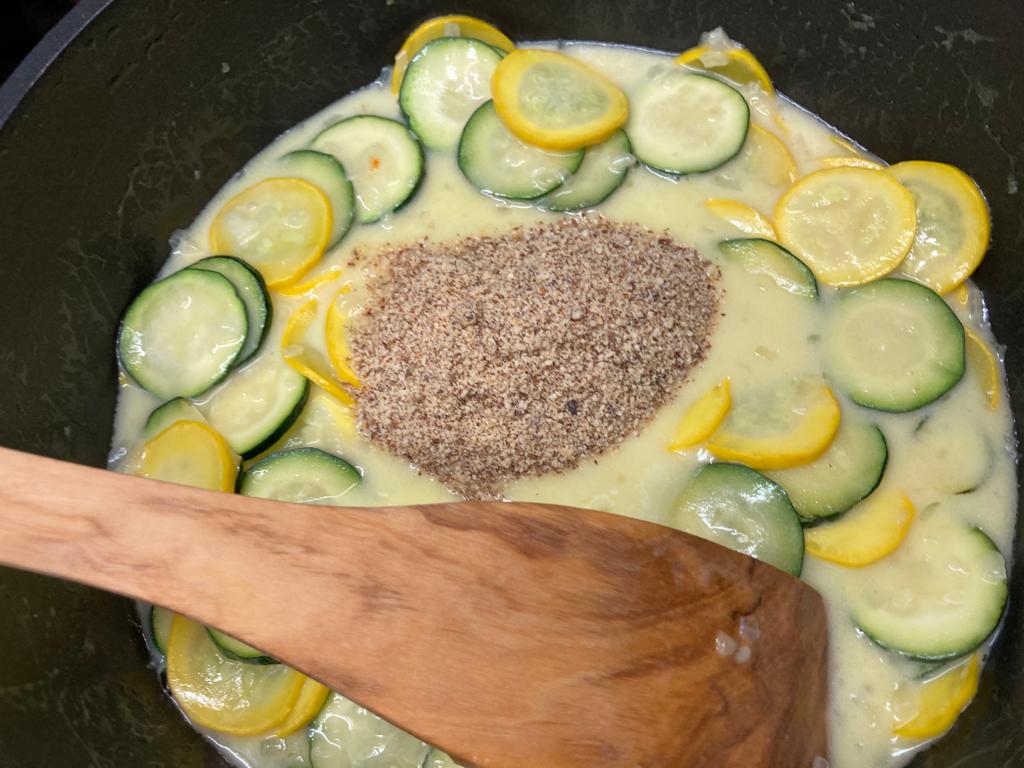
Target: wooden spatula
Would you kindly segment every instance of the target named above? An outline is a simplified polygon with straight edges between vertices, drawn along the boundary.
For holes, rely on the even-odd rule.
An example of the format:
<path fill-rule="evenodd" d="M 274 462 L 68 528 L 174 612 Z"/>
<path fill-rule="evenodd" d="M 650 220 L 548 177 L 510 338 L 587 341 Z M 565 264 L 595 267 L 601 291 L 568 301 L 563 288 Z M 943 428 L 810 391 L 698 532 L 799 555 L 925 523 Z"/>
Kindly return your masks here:
<path fill-rule="evenodd" d="M 0 449 L 0 563 L 58 576 L 159 604 L 226 631 L 317 679 L 470 765 L 504 768 L 622 767 L 807 768 L 826 751 L 826 619 L 820 596 L 800 581 L 753 559 L 662 526 L 592 511 L 527 503 L 471 502 L 392 508 L 348 508 L 287 504 L 170 485 Z"/>

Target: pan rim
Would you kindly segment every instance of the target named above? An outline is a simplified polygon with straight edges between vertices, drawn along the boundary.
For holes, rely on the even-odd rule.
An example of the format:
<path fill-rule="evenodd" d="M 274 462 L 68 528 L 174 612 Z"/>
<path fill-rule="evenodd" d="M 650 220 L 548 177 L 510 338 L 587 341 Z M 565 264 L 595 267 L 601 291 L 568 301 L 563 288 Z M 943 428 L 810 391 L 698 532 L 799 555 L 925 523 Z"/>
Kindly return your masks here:
<path fill-rule="evenodd" d="M 0 86 L 0 130 L 11 119 L 25 97 L 69 44 L 99 15 L 115 0 L 81 0 L 39 41 Z"/>

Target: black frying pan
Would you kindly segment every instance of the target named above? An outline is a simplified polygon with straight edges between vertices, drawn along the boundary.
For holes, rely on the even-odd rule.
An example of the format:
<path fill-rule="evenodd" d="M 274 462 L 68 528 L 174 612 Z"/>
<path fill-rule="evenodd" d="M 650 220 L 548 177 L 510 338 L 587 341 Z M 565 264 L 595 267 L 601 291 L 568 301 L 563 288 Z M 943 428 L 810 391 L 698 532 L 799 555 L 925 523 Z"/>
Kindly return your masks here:
<path fill-rule="evenodd" d="M 186 225 L 229 176 L 280 132 L 379 73 L 415 22 L 438 13 L 462 11 L 493 20 L 515 40 L 561 37 L 622 42 L 675 50 L 692 46 L 700 31 L 720 25 L 755 51 L 782 90 L 888 160 L 931 159 L 953 162 L 973 175 L 988 194 L 994 221 L 993 250 L 976 276 L 989 302 L 996 334 L 1009 348 L 1007 364 L 1016 419 L 1024 417 L 1024 328 L 1017 319 L 1024 306 L 1024 191 L 1024 60 L 1024 14 L 1017 0 L 904 0 L 774 0 L 450 0 L 84 0 L 27 58 L 0 93 L 0 444 L 95 465 L 106 461 L 115 399 L 114 331 L 121 311 L 167 258 L 170 233 Z M 145 652 L 124 600 L 70 584 L 0 568 L 0 767 L 210 767 L 221 762 L 185 723 L 145 668 Z M 919 768 L 1007 768 L 1024 765 L 1024 610 L 1024 567 L 1013 572 L 1007 625 L 973 706 L 944 742 L 914 763 Z"/>

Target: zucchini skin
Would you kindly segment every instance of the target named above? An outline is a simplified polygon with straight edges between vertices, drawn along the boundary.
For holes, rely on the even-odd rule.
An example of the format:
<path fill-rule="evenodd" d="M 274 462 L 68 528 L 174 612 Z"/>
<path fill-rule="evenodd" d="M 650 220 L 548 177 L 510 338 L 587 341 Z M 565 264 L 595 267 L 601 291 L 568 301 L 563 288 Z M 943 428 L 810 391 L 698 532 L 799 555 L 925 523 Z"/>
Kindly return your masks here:
<path fill-rule="evenodd" d="M 554 192 L 562 185 L 562 180 L 546 188 L 536 188 L 524 192 L 519 189 L 500 191 L 492 188 L 492 184 L 484 182 L 477 169 L 490 161 L 486 158 L 482 159 L 477 157 L 472 148 L 477 132 L 488 130 L 487 121 L 512 135 L 499 120 L 493 100 L 489 100 L 478 107 L 466 122 L 456 148 L 456 161 L 462 175 L 470 184 L 484 194 L 501 199 L 529 201 L 538 200 Z M 576 172 L 584 160 L 584 151 L 580 149 L 574 153 L 572 161 L 565 166 L 564 170 L 571 174 Z M 543 153 L 547 151 L 535 148 L 539 152 Z"/>
<path fill-rule="evenodd" d="M 244 663 L 265 666 L 278 664 L 279 662 L 271 657 L 263 654 L 252 656 L 244 655 L 237 653 L 226 644 L 218 632 L 209 627 L 205 627 L 207 633 L 211 641 L 224 656 L 230 659 Z"/>
<path fill-rule="evenodd" d="M 945 375 L 934 373 L 920 384 L 913 393 L 907 394 L 904 387 L 899 387 L 899 377 L 895 376 L 887 382 L 885 387 L 862 377 L 858 371 L 852 372 L 843 355 L 843 340 L 830 342 L 826 338 L 826 368 L 845 393 L 858 405 L 875 410 L 891 413 L 909 413 L 935 402 L 961 382 L 966 371 L 966 337 L 962 322 L 942 298 L 928 287 L 911 280 L 887 277 L 847 290 L 833 305 L 826 326 L 842 321 L 847 308 L 859 302 L 877 302 L 882 312 L 886 302 L 894 297 L 898 300 L 903 295 L 919 304 L 921 321 L 935 324 L 934 332 L 942 337 L 942 344 L 959 350 L 951 368 L 944 359 L 946 350 L 943 346 L 943 355 L 937 355 L 940 369 L 946 371 Z"/>
<path fill-rule="evenodd" d="M 933 653 L 927 653 L 899 647 L 880 636 L 885 633 L 871 628 L 866 628 L 856 616 L 852 617 L 854 625 L 861 633 L 879 647 L 908 659 L 928 663 L 941 663 L 962 657 L 976 650 L 997 633 L 1005 621 L 1009 605 L 1009 582 L 1008 578 L 1003 581 L 1001 601 L 995 621 L 963 643 L 951 646 L 946 650 Z M 979 527 L 973 526 L 969 528 L 970 534 L 980 537 L 994 551 L 1001 554 L 1000 550 L 988 535 Z"/>
<path fill-rule="evenodd" d="M 265 280 L 260 272 L 240 258 L 225 254 L 205 257 L 186 268 L 213 271 L 231 281 L 230 277 L 219 271 L 209 269 L 209 262 L 213 260 L 229 260 L 245 270 L 254 281 L 262 295 L 263 305 L 262 304 L 263 323 L 257 342 L 245 355 L 241 353 L 232 365 L 232 369 L 237 368 L 256 357 L 261 350 L 271 327 L 273 319 L 273 303 Z M 244 304 L 246 304 L 244 296 L 236 285 L 236 291 Z M 249 333 L 253 332 L 250 326 Z"/>
<path fill-rule="evenodd" d="M 356 213 L 355 220 L 362 224 L 371 224 L 377 222 L 386 215 L 392 215 L 408 205 L 415 199 L 421 189 L 426 172 L 426 157 L 423 145 L 419 138 L 407 124 L 394 119 L 375 115 L 355 115 L 336 122 L 326 128 L 315 137 L 308 148 L 320 152 L 316 147 L 316 143 L 324 134 L 341 125 L 355 121 L 366 120 L 384 121 L 401 127 L 409 136 L 416 148 L 418 167 L 418 174 L 412 186 L 404 198 L 396 204 L 394 208 L 384 211 L 369 219 L 363 220 Z"/>
<path fill-rule="evenodd" d="M 889 464 L 890 454 L 889 445 L 884 433 L 877 424 L 871 423 L 871 427 L 878 438 L 881 455 L 880 465 L 877 470 L 877 475 L 873 484 L 858 490 L 858 494 L 848 494 L 843 497 L 841 503 L 832 502 L 832 506 L 841 507 L 825 514 L 807 514 L 801 510 L 801 506 L 797 501 L 793 501 L 793 496 L 799 496 L 797 492 L 790 493 L 791 500 L 804 528 L 811 528 L 820 524 L 836 521 L 873 493 L 881 484 L 885 476 L 885 472 Z M 777 482 L 785 488 L 786 470 L 767 473 L 769 477 Z M 864 490 L 863 494 L 858 496 L 860 490 Z M 827 449 L 823 456 L 829 455 Z M 807 466 L 814 467 L 814 462 Z M 840 430 L 844 428 L 841 423 Z"/>
<path fill-rule="evenodd" d="M 799 517 L 783 487 L 767 476 L 745 464 L 717 461 L 710 464 L 701 465 L 677 497 L 673 505 L 672 517 L 665 522 L 670 526 L 730 548 L 737 549 L 730 541 L 721 537 L 722 527 L 711 529 L 705 522 L 704 526 L 688 526 L 686 518 L 680 517 L 680 510 L 691 511 L 706 501 L 723 501 L 734 509 L 746 504 L 745 517 L 762 522 L 771 529 L 762 541 L 767 544 L 769 550 L 737 550 L 797 577 L 801 575 L 805 559 L 805 547 L 803 531 Z M 734 494 L 739 497 L 737 506 L 729 496 Z"/>
<path fill-rule="evenodd" d="M 398 104 L 404 119 L 412 132 L 417 135 L 423 147 L 436 151 L 445 151 L 458 144 L 462 130 L 451 146 L 443 146 L 435 142 L 433 136 L 428 139 L 425 134 L 432 133 L 423 126 L 417 131 L 417 124 L 423 122 L 417 117 L 414 105 L 415 96 L 412 92 L 416 81 L 416 74 L 413 68 L 418 61 L 425 62 L 431 51 L 435 51 L 453 44 L 453 41 L 466 41 L 475 46 L 480 46 L 495 53 L 499 62 L 507 54 L 498 48 L 475 38 L 467 37 L 442 37 L 429 42 L 415 55 L 409 63 L 398 94 Z M 465 42 L 454 42 L 455 45 L 461 45 Z"/>
<path fill-rule="evenodd" d="M 718 250 L 730 258 L 734 248 L 741 247 L 745 244 L 750 244 L 756 247 L 767 247 L 779 252 L 782 256 L 787 257 L 794 263 L 805 279 L 805 285 L 808 291 L 808 298 L 820 299 L 820 292 L 818 284 L 813 272 L 803 261 L 782 245 L 766 238 L 759 237 L 735 238 L 718 242 Z"/>
<path fill-rule="evenodd" d="M 638 161 L 657 174 L 664 174 L 671 178 L 677 178 L 709 172 L 723 166 L 734 159 L 741 153 L 749 133 L 750 123 L 750 105 L 740 91 L 730 84 L 719 78 L 709 74 L 698 72 L 686 72 L 684 76 L 707 79 L 733 91 L 745 107 L 746 113 L 745 126 L 735 149 L 731 154 L 716 156 L 702 163 L 688 166 L 671 168 L 653 158 L 642 149 L 636 154 Z M 630 136 L 630 143 L 635 149 L 638 143 Z"/>
<path fill-rule="evenodd" d="M 193 399 L 201 397 L 210 392 L 227 378 L 236 365 L 244 344 L 240 345 L 238 350 L 225 367 L 221 375 L 212 381 L 199 391 L 173 394 L 168 395 L 155 392 L 147 387 L 137 376 L 133 374 L 131 368 L 124 360 L 121 341 L 129 314 L 133 306 L 145 293 L 159 284 L 180 275 L 190 269 L 186 268 L 158 280 L 151 282 L 135 295 L 122 312 L 117 328 L 115 339 L 115 359 L 119 370 L 133 383 L 137 386 L 160 397 L 167 399 L 173 399 L 177 397 Z M 245 306 L 244 301 L 229 280 L 218 273 L 212 273 L 217 275 L 231 286 L 244 311 Z M 246 335 L 249 330 L 246 319 Z"/>
<path fill-rule="evenodd" d="M 292 410 L 278 426 L 256 445 L 242 454 L 242 459 L 252 459 L 272 447 L 290 428 L 301 414 L 308 400 L 311 386 L 307 378 L 304 385 L 303 391 Z M 238 482 L 240 482 L 243 473 L 239 473 Z"/>
<path fill-rule="evenodd" d="M 628 166 L 622 170 L 613 184 L 609 185 L 602 194 L 588 198 L 583 198 L 585 202 L 579 202 L 569 205 L 561 205 L 556 202 L 561 187 L 554 189 L 541 199 L 539 203 L 542 207 L 553 212 L 566 213 L 576 213 L 597 207 L 614 195 L 623 185 L 633 166 Z M 620 141 L 623 145 L 620 151 L 632 155 L 632 147 L 628 135 L 620 128 L 605 142 Z M 587 147 L 585 151 L 580 166 L 586 162 L 586 156 L 591 147 Z M 601 146 L 595 144 L 595 148 Z"/>
<path fill-rule="evenodd" d="M 332 226 L 332 235 L 324 252 L 332 250 L 342 242 L 351 229 L 355 221 L 356 208 L 354 188 L 345 167 L 332 155 L 308 148 L 303 148 L 287 153 L 277 160 L 277 164 L 286 172 L 298 164 L 302 178 L 319 187 L 328 198 L 331 204 L 332 215 L 336 216 L 339 203 L 347 204 L 348 209 L 343 221 L 333 221 Z M 336 175 L 345 198 L 343 201 L 336 200 L 334 195 L 313 180 L 312 176 L 302 166 L 310 162 L 328 165 Z"/>

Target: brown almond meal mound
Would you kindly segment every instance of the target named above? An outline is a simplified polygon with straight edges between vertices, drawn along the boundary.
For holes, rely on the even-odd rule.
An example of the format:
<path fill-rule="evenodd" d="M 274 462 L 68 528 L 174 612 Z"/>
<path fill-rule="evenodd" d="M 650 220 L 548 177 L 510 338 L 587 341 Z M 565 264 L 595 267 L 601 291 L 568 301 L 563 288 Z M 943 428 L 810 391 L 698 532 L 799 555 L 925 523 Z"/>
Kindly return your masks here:
<path fill-rule="evenodd" d="M 497 496 L 506 482 L 525 476 L 567 470 L 615 445 L 644 426 L 706 354 L 718 311 L 718 272 L 693 249 L 639 227 L 598 218 L 573 217 L 496 236 L 472 237 L 445 243 L 422 242 L 379 254 L 381 273 L 369 286 L 370 296 L 363 315 L 350 327 L 352 361 L 363 382 L 358 405 L 358 428 L 371 439 L 467 497 Z"/>

